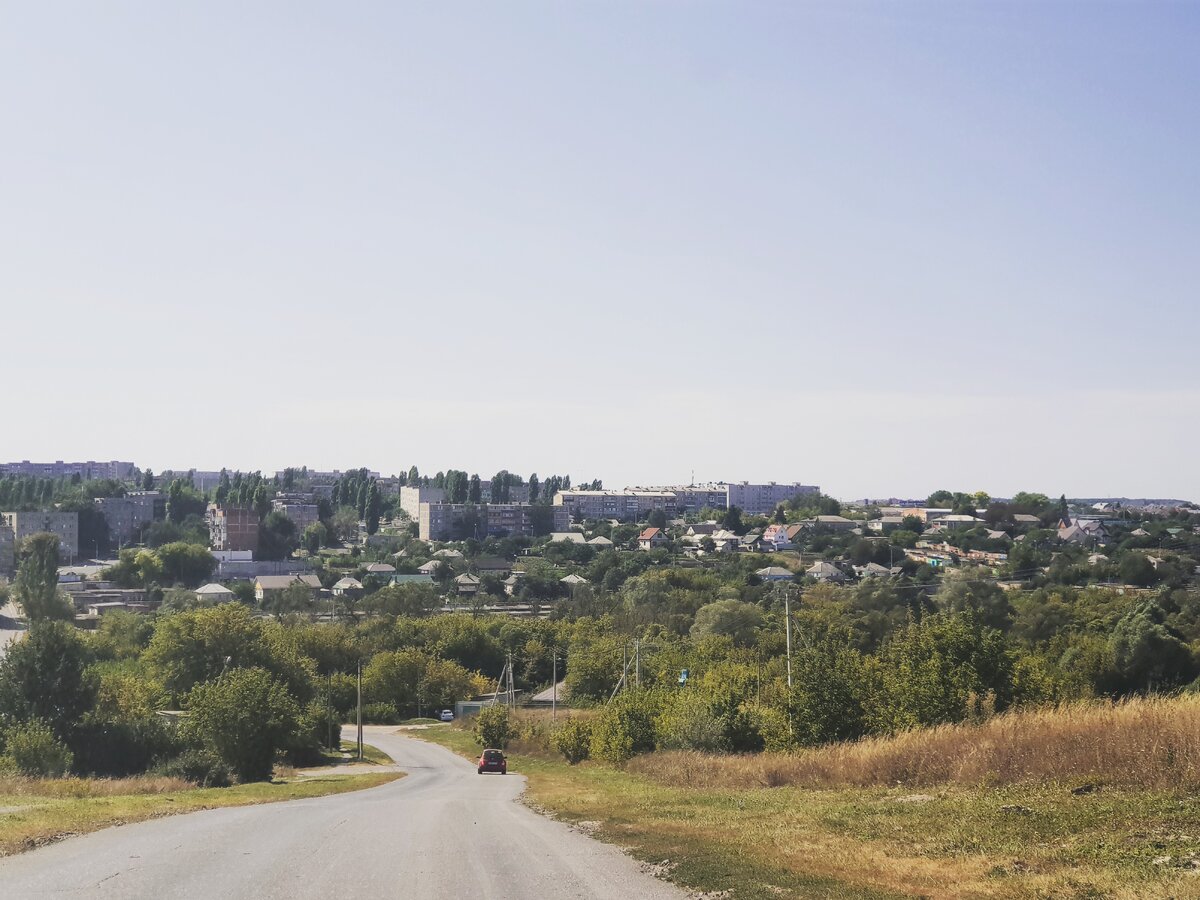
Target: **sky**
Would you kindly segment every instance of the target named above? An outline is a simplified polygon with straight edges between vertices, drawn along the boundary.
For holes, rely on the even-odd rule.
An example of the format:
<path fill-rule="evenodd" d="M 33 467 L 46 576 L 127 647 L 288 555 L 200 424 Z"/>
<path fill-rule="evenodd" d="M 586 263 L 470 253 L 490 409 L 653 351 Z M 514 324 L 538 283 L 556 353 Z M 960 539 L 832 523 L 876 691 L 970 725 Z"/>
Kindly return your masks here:
<path fill-rule="evenodd" d="M 1200 330 L 1200 103 L 1200 5 L 1155 3 L 356 2 L 0 2 L 0 453 L 0 460 L 125 459 L 157 469 L 374 468 L 565 474 L 614 486 L 717 480 L 805 481 L 840 497 L 923 496 L 935 489 L 1200 499 L 1200 369 L 1193 362 Z"/>

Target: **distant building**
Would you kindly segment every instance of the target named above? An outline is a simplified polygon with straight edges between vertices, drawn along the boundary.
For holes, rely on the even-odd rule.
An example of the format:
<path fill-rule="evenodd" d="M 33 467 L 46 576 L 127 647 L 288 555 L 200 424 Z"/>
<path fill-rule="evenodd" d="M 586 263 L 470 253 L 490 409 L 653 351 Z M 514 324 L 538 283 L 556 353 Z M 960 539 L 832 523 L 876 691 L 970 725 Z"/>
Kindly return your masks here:
<path fill-rule="evenodd" d="M 321 589 L 321 583 L 317 576 L 312 574 L 304 574 L 302 575 L 267 575 L 259 576 L 255 581 L 255 597 L 259 603 L 281 593 L 296 584 L 301 584 L 308 588 L 314 600 Z"/>
<path fill-rule="evenodd" d="M 139 532 L 154 521 L 165 517 L 166 497 L 158 491 L 134 491 L 120 497 L 95 498 L 94 502 L 97 509 L 104 517 L 108 526 L 111 540 L 120 545 L 131 543 Z"/>
<path fill-rule="evenodd" d="M 445 492 L 442 488 L 413 486 L 402 486 L 399 491 L 399 506 L 408 516 L 414 522 L 419 520 L 421 512 L 420 508 L 422 503 L 444 503 L 446 499 Z"/>
<path fill-rule="evenodd" d="M 11 533 L 15 552 L 19 552 L 22 543 L 31 535 L 43 532 L 54 533 L 59 539 L 61 556 L 64 562 L 71 563 L 79 555 L 78 537 L 78 512 L 35 511 L 33 512 L 8 512 L 0 513 L 0 519 Z"/>
<path fill-rule="evenodd" d="M 537 530 L 539 516 L 549 517 L 550 521 L 545 523 L 551 531 L 567 531 L 569 527 L 569 514 L 565 508 L 532 505 L 527 503 L 483 504 L 454 504 L 421 502 L 417 519 L 420 539 L 426 541 L 451 540 L 471 537 L 481 540 L 489 536 L 519 535 L 532 536 Z"/>
<path fill-rule="evenodd" d="M 573 519 L 613 519 L 643 521 L 651 512 L 660 510 L 672 516 L 707 508 L 718 509 L 736 506 L 748 515 L 765 515 L 771 513 L 779 504 L 798 496 L 818 494 L 820 489 L 814 485 L 766 483 L 762 484 L 717 482 L 708 484 L 661 487 L 637 487 L 620 490 L 563 490 L 554 495 L 554 504 L 568 509 Z"/>
<path fill-rule="evenodd" d="M 661 546 L 667 542 L 666 536 L 660 528 L 654 527 L 650 527 L 643 530 L 638 537 L 638 545 L 640 550 L 650 550 Z"/>
<path fill-rule="evenodd" d="M 319 509 L 317 504 L 288 499 L 274 499 L 272 503 L 273 510 L 280 512 L 295 524 L 297 536 L 302 535 L 307 528 L 319 522 Z"/>
<path fill-rule="evenodd" d="M 259 522 L 257 513 L 253 509 L 237 507 L 222 507 L 211 503 L 206 511 L 210 537 L 210 545 L 213 550 L 225 550 L 258 552 Z"/>
<path fill-rule="evenodd" d="M 20 462 L 0 463 L 0 476 L 24 476 L 55 479 L 71 478 L 77 474 L 82 480 L 105 479 L 113 479 L 121 481 L 129 481 L 134 479 L 137 468 L 132 462 L 113 461 L 101 462 L 94 461 L 80 462 L 72 462 L 34 463 L 26 460 Z"/>
<path fill-rule="evenodd" d="M 15 539 L 12 529 L 0 519 L 0 574 L 12 573 L 15 569 L 16 553 Z"/>

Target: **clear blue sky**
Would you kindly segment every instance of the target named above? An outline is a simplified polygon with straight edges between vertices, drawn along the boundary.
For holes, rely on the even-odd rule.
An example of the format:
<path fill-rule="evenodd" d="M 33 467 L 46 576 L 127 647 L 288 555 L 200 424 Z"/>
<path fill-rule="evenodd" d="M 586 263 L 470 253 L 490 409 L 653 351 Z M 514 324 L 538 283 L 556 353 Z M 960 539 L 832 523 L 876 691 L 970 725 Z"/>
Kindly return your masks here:
<path fill-rule="evenodd" d="M 499 467 L 604 479 L 607 485 L 741 478 L 815 481 L 837 496 L 922 495 L 935 488 L 1200 497 L 1197 267 L 1200 263 L 1200 5 L 1141 3 L 312 3 L 0 2 L 0 361 L 6 376 L 0 458 L 124 458 L 155 467 L 456 467 L 489 475 Z"/>

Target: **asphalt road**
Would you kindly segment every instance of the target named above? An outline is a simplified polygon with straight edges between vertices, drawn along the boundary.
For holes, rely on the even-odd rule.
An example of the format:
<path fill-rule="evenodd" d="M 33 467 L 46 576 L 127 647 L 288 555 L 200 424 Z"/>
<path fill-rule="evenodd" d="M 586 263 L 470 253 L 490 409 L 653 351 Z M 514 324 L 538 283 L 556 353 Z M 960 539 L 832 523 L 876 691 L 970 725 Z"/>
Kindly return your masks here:
<path fill-rule="evenodd" d="M 638 864 L 614 848 L 536 814 L 516 800 L 525 780 L 518 775 L 477 775 L 473 765 L 442 748 L 383 729 L 370 729 L 368 741 L 386 751 L 409 775 L 395 782 L 366 791 L 265 805 L 205 811 L 107 829 L 0 860 L 0 898 L 7 900 L 48 897 L 255 900 L 262 898 L 481 898 L 683 898 L 685 893 L 639 870 Z"/>

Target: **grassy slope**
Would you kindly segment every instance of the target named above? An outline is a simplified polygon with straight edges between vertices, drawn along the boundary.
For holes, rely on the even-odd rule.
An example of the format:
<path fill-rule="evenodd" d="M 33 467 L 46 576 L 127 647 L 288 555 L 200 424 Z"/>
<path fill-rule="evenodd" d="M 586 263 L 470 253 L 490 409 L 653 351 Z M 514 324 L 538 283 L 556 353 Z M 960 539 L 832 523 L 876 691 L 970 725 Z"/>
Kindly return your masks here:
<path fill-rule="evenodd" d="M 847 788 L 820 790 L 797 788 L 702 789 L 666 786 L 649 778 L 594 764 L 571 767 L 557 760 L 511 754 L 511 769 L 529 776 L 529 800 L 568 821 L 595 823 L 597 836 L 630 848 L 636 857 L 655 863 L 670 860 L 672 880 L 692 889 L 729 892 L 734 898 L 927 896 L 932 897 L 1200 897 L 1200 876 L 1179 863 L 1200 854 L 1200 802 L 1168 792 L 1108 788 L 1076 796 L 1063 784 L 995 787 L 948 786 L 915 794 L 911 788 Z M 479 753 L 469 733 L 448 727 L 423 731 L 419 736 L 470 756 Z M 1171 855 L 1172 865 L 1154 862 Z"/>
<path fill-rule="evenodd" d="M 161 816 L 220 807 L 238 806 L 314 797 L 374 787 L 400 777 L 399 773 L 370 773 L 357 775 L 298 777 L 275 782 L 240 785 L 228 788 L 189 788 L 182 785 L 166 785 L 179 789 L 162 791 L 152 780 L 133 779 L 103 783 L 105 791 L 98 791 L 84 779 L 17 784 L 0 782 L 0 856 L 13 854 L 73 835 Z"/>

